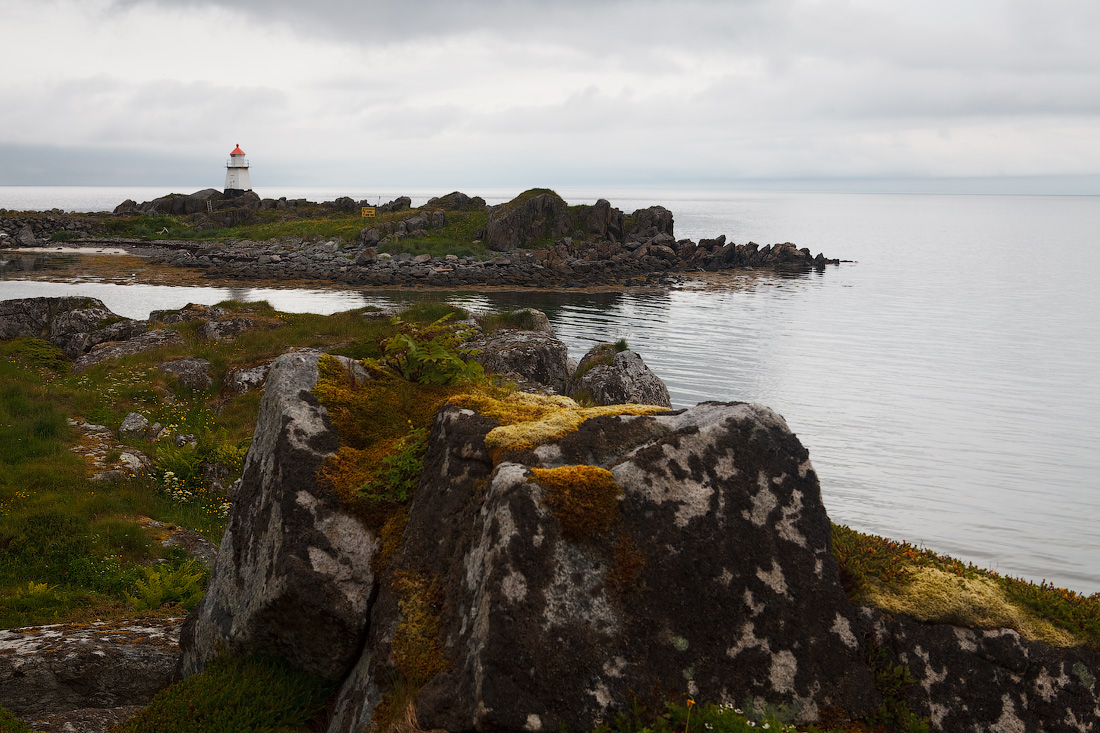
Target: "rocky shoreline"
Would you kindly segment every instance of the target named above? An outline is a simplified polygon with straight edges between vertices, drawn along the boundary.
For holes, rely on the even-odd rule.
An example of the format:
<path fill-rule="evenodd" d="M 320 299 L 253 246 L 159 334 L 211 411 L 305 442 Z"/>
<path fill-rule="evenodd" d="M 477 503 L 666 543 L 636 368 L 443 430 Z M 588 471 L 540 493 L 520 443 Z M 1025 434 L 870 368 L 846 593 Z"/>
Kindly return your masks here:
<path fill-rule="evenodd" d="M 387 217 L 363 228 L 352 242 L 337 238 L 315 241 L 301 237 L 282 237 L 263 241 L 176 239 L 158 240 L 94 236 L 88 224 L 57 211 L 36 217 L 0 217 L 0 246 L 32 247 L 45 245 L 59 230 L 67 233 L 59 240 L 83 246 L 117 246 L 147 258 L 151 263 L 201 270 L 206 276 L 231 279 L 310 280 L 382 287 L 433 287 L 504 286 L 546 288 L 612 286 L 668 285 L 689 274 L 760 268 L 787 271 L 820 270 L 840 262 L 787 242 L 761 246 L 755 243 L 736 244 L 721 236 L 697 241 L 675 238 L 673 213 L 658 205 L 626 215 L 602 199 L 592 206 L 569 206 L 554 192 L 535 189 L 506 204 L 488 207 L 483 200 L 456 192 L 413 210 L 406 196 L 376 208 Z M 189 217 L 202 227 L 207 217 L 246 221 L 258 211 L 282 211 L 305 204 L 261 199 L 252 193 L 206 207 L 216 190 L 137 204 L 128 200 L 111 216 L 171 214 Z M 472 211 L 486 218 L 471 243 L 488 248 L 489 257 L 418 254 L 400 250 L 402 240 L 430 237 Z M 340 199 L 320 205 L 313 215 L 352 211 L 362 202 Z"/>

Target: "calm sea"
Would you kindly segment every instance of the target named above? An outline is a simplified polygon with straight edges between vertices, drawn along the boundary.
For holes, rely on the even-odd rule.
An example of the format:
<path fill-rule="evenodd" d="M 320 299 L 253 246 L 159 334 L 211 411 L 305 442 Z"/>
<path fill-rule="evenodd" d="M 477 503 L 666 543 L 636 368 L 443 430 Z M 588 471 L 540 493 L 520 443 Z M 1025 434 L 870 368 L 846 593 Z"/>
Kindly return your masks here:
<path fill-rule="evenodd" d="M 659 203 L 674 211 L 678 237 L 726 236 L 736 242 L 790 242 L 855 262 L 792 278 L 750 273 L 722 287 L 619 294 L 557 293 L 417 294 L 370 291 L 237 290 L 0 281 L 0 298 L 82 292 L 99 297 L 118 313 L 143 318 L 150 309 L 232 298 L 265 298 L 285 310 L 331 312 L 366 303 L 387 303 L 417 297 L 450 297 L 478 309 L 525 303 L 545 310 L 576 358 L 594 341 L 625 337 L 666 382 L 678 407 L 709 399 L 754 401 L 777 409 L 811 452 L 831 518 L 859 529 L 917 543 L 1007 573 L 1090 592 L 1100 592 L 1100 292 L 1100 197 L 877 195 L 604 190 L 560 192 L 572 203 L 591 202 L 602 195 L 624 211 Z M 0 208 L 110 209 L 125 198 L 150 199 L 168 189 L 0 188 Z M 267 189 L 261 195 L 330 199 L 343 194 L 385 201 L 405 192 L 418 203 L 445 191 Z M 493 203 L 515 195 L 516 191 L 473 191 Z"/>

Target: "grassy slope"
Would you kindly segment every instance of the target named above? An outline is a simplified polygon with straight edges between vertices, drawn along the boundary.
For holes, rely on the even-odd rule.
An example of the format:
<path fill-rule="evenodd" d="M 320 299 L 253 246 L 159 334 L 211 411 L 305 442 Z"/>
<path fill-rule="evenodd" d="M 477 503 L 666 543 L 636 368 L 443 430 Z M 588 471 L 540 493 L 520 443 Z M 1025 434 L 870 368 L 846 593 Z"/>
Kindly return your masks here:
<path fill-rule="evenodd" d="M 193 325 L 179 326 L 187 344 L 98 365 L 79 375 L 70 374 L 68 361 L 56 348 L 34 338 L 0 342 L 0 551 L 0 628 L 135 614 L 125 598 L 143 576 L 141 565 L 167 555 L 135 519 L 143 516 L 193 529 L 217 543 L 224 529 L 226 498 L 205 492 L 199 463 L 219 461 L 238 474 L 252 433 L 260 398 L 256 392 L 234 397 L 220 388 L 228 370 L 269 360 L 292 346 L 330 347 L 345 343 L 344 351 L 357 357 L 377 353 L 377 338 L 391 326 L 353 312 L 328 316 L 277 314 L 265 305 L 249 304 L 267 325 L 245 334 L 232 343 L 216 344 L 200 340 Z M 154 444 L 134 440 L 132 445 L 156 460 L 155 476 L 112 485 L 88 481 L 89 466 L 70 450 L 81 442 L 81 433 L 68 425 L 69 416 L 117 429 L 128 412 L 136 411 L 178 433 L 194 433 L 197 447 L 176 447 L 167 439 Z M 161 361 L 192 354 L 210 360 L 215 384 L 209 391 L 191 392 L 152 367 Z M 176 474 L 175 497 L 166 490 L 164 471 Z M 169 554 L 168 558 L 178 566 L 184 558 Z"/>

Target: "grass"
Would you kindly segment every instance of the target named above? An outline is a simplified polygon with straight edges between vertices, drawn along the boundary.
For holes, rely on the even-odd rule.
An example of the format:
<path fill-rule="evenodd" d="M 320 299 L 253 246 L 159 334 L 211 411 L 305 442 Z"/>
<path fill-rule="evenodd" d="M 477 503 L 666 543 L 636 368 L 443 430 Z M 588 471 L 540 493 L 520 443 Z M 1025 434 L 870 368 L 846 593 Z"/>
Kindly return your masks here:
<path fill-rule="evenodd" d="M 521 330 L 535 330 L 538 326 L 538 321 L 532 309 L 526 308 L 487 314 L 478 317 L 478 322 L 484 333 L 491 333 L 506 329 Z"/>
<path fill-rule="evenodd" d="M 380 354 L 378 344 L 395 331 L 389 322 L 363 317 L 363 309 L 327 316 L 278 313 L 267 304 L 226 302 L 218 305 L 234 313 L 245 311 L 265 326 L 242 334 L 235 342 L 211 343 L 200 338 L 195 323 L 178 327 L 186 343 L 97 365 L 80 374 L 72 374 L 70 360 L 51 344 L 34 338 L 0 341 L 0 628 L 74 620 L 132 616 L 136 610 L 128 600 L 153 581 L 144 572 L 143 563 L 170 561 L 162 567 L 177 570 L 178 563 L 137 520 L 142 516 L 197 531 L 214 543 L 220 541 L 229 508 L 227 497 L 204 486 L 203 464 L 218 463 L 226 468 L 225 486 L 240 474 L 259 408 L 259 392 L 236 396 L 221 389 L 229 370 L 263 363 L 294 347 L 331 348 L 360 357 Z M 68 423 L 70 416 L 116 430 L 130 411 L 137 411 L 174 434 L 191 433 L 198 445 L 178 447 L 170 439 L 151 443 L 142 439 L 108 447 L 105 458 L 117 462 L 127 448 L 141 450 L 156 464 L 149 476 L 119 483 L 90 482 L 91 467 L 72 450 L 88 440 Z M 208 391 L 190 391 L 154 367 L 158 362 L 193 354 L 211 361 L 214 384 Z M 167 602 L 184 603 L 167 589 Z M 409 467 L 404 464 L 389 467 L 399 475 Z"/>
<path fill-rule="evenodd" d="M 324 713 L 326 700 L 334 691 L 332 684 L 312 675 L 289 668 L 277 660 L 258 658 L 241 659 L 222 656 L 209 665 L 205 671 L 173 685 L 160 692 L 146 708 L 124 724 L 113 729 L 114 733 L 252 733 L 310 731 L 309 724 Z"/>
<path fill-rule="evenodd" d="M 1087 596 L 1043 582 L 1038 584 L 1010 577 L 909 544 L 859 532 L 842 525 L 833 525 L 833 552 L 838 562 L 845 591 L 854 602 L 870 604 L 891 613 L 904 613 L 922 621 L 947 623 L 974 628 L 1012 628 L 1030 640 L 1040 640 L 1058 646 L 1087 646 L 1100 650 L 1100 593 Z"/>

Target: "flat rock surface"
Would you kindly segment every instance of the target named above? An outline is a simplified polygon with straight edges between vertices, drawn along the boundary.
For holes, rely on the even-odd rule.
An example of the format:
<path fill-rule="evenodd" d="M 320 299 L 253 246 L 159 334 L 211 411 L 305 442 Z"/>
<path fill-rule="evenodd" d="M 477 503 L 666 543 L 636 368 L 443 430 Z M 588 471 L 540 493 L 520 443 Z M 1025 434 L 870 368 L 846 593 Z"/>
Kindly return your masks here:
<path fill-rule="evenodd" d="M 154 694 L 172 682 L 179 657 L 179 634 L 183 619 L 147 619 L 63 624 L 13 629 L 0 631 L 0 705 L 23 717 L 65 712 L 83 708 L 108 708 L 147 704 Z"/>

